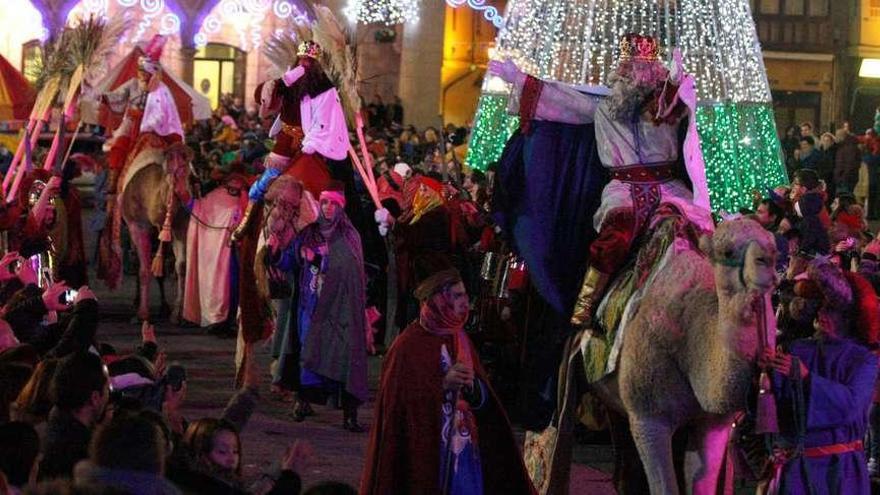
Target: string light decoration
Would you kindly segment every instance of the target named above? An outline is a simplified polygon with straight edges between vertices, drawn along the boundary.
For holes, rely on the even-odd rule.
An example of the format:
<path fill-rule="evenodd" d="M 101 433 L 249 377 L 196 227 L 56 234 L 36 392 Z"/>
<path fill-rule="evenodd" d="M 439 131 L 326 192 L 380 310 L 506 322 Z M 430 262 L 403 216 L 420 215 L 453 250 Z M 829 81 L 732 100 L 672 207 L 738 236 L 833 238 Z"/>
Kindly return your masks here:
<path fill-rule="evenodd" d="M 453 8 L 456 8 L 465 5 L 476 11 L 481 12 L 484 18 L 491 23 L 497 28 L 501 28 L 503 24 L 503 17 L 496 7 L 486 4 L 486 0 L 446 0 L 447 5 Z"/>
<path fill-rule="evenodd" d="M 291 19 L 300 24 L 308 22 L 307 14 L 294 1 L 284 0 L 222 0 L 203 21 L 200 30 L 194 37 L 194 42 L 197 48 L 204 47 L 210 40 L 212 36 L 220 33 L 225 23 L 231 25 L 238 36 L 238 47 L 245 52 L 259 49 L 263 39 L 266 35 L 264 29 L 267 17 L 274 16 L 279 19 Z"/>
<path fill-rule="evenodd" d="M 471 135 L 466 162 L 470 167 L 485 171 L 490 164 L 498 159 L 508 138 L 519 126 L 519 117 L 507 114 L 507 105 L 508 99 L 505 94 L 482 94 L 478 105 L 478 109 L 475 118 L 476 124 Z"/>
<path fill-rule="evenodd" d="M 84 0 L 69 11 L 67 18 L 69 23 L 74 23 L 81 19 L 86 19 L 93 15 L 99 17 L 106 18 L 112 15 L 121 15 L 128 19 L 136 19 L 132 29 L 123 35 L 119 42 L 121 44 L 135 44 L 146 39 L 154 33 L 165 35 L 176 35 L 180 32 L 181 20 L 178 15 L 171 11 L 166 4 L 165 0 L 112 0 L 112 5 L 110 0 Z"/>
<path fill-rule="evenodd" d="M 706 162 L 713 209 L 732 211 L 751 204 L 752 189 L 762 190 L 786 182 L 771 104 L 771 95 L 761 51 L 748 0 L 511 0 L 492 55 L 493 60 L 513 59 L 526 72 L 542 78 L 572 84 L 604 84 L 616 65 L 619 39 L 626 33 L 634 32 L 655 37 L 664 49 L 662 56 L 668 60 L 673 46 L 681 49 L 685 70 L 696 78 L 699 104 L 697 121 Z M 474 163 L 490 163 L 498 158 L 503 147 L 472 150 Z M 477 119 L 474 134 L 491 125 Z"/>
<path fill-rule="evenodd" d="M 419 21 L 419 8 L 420 0 L 350 0 L 349 4 L 342 11 L 350 21 L 366 24 L 380 23 L 388 26 L 408 23 L 413 24 Z"/>

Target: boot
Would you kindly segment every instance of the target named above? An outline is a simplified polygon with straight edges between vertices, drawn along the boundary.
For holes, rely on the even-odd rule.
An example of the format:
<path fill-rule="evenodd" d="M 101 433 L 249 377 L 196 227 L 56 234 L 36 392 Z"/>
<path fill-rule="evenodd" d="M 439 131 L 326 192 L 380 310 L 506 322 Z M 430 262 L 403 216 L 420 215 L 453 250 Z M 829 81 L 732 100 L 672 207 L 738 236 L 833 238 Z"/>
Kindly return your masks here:
<path fill-rule="evenodd" d="M 247 206 L 242 219 L 231 235 L 230 242 L 235 243 L 239 242 L 244 237 L 252 222 L 255 215 L 255 211 L 256 202 L 248 202 Z"/>
<path fill-rule="evenodd" d="M 577 299 L 575 305 L 573 314 L 571 318 L 571 324 L 580 327 L 587 327 L 591 325 L 595 310 L 599 303 L 604 292 L 604 290 L 610 279 L 610 276 L 590 267 L 585 277 Z"/>
<path fill-rule="evenodd" d="M 364 427 L 358 423 L 357 418 L 357 407 L 353 407 L 351 408 L 347 408 L 343 410 L 344 418 L 343 428 L 348 431 L 354 433 L 361 433 L 366 431 Z"/>

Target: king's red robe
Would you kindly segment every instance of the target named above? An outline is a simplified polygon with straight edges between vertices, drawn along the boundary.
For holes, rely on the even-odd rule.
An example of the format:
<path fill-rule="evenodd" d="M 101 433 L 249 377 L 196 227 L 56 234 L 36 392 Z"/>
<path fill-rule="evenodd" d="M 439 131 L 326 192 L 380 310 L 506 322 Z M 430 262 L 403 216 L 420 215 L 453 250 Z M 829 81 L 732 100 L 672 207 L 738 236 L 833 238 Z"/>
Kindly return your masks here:
<path fill-rule="evenodd" d="M 373 427 L 360 489 L 361 495 L 440 494 L 441 440 L 441 410 L 443 398 L 441 363 L 441 346 L 445 345 L 449 352 L 455 351 L 452 335 L 438 335 L 429 332 L 415 321 L 396 339 L 385 357 L 376 406 L 376 419 Z M 504 495 L 535 494 L 518 446 L 513 436 L 507 416 L 490 385 L 477 355 L 473 353 L 475 376 L 485 384 L 488 395 L 483 406 L 473 411 L 477 425 L 476 437 L 482 469 L 484 493 Z"/>

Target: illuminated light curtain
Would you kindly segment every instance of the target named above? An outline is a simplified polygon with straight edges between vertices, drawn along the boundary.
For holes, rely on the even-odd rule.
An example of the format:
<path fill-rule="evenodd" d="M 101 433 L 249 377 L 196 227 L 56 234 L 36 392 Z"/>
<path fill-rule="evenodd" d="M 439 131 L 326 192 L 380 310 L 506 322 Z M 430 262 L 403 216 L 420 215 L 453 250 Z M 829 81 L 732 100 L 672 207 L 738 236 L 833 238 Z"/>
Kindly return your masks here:
<path fill-rule="evenodd" d="M 366 24 L 378 23 L 388 25 L 415 23 L 419 21 L 419 8 L 420 0 L 351 0 L 343 12 L 350 20 Z"/>
<path fill-rule="evenodd" d="M 629 32 L 655 36 L 666 51 L 662 54 L 667 60 L 673 46 L 681 49 L 686 70 L 696 78 L 699 101 L 697 118 L 706 165 L 713 210 L 733 211 L 751 205 L 752 189 L 762 190 L 787 182 L 772 112 L 770 89 L 748 0 L 512 0 L 505 16 L 505 23 L 497 37 L 493 59 L 513 58 L 526 72 L 542 78 L 573 84 L 604 84 L 616 64 L 619 38 Z M 480 165 L 496 161 L 505 141 L 499 138 L 496 147 L 471 148 L 468 164 Z M 474 134 L 482 132 L 481 127 L 495 125 L 476 120 Z M 491 114 L 479 108 L 478 115 Z M 484 95 L 498 93 L 484 90 Z"/>

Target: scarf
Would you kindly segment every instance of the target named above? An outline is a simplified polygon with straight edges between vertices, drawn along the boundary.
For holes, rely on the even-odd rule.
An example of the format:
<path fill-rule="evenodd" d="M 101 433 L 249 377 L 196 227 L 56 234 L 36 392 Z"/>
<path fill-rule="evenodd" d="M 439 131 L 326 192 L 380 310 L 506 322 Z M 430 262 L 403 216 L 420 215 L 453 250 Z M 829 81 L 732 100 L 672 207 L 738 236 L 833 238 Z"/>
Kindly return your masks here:
<path fill-rule="evenodd" d="M 471 353 L 471 347 L 468 339 L 464 332 L 464 325 L 468 318 L 468 311 L 461 315 L 455 314 L 453 302 L 445 290 L 436 293 L 422 303 L 420 311 L 419 321 L 421 326 L 430 333 L 443 336 L 452 335 L 455 348 L 455 357 L 456 361 L 469 366 L 473 365 Z"/>

